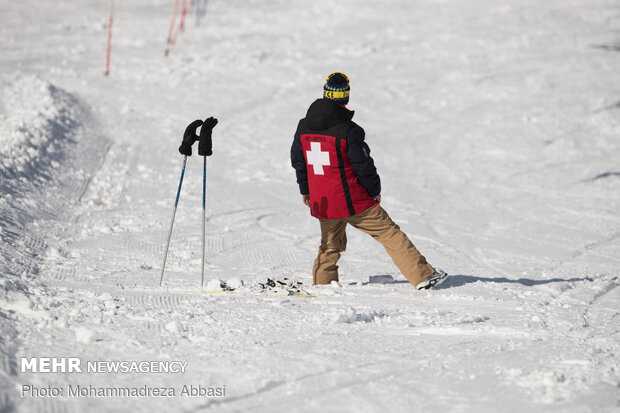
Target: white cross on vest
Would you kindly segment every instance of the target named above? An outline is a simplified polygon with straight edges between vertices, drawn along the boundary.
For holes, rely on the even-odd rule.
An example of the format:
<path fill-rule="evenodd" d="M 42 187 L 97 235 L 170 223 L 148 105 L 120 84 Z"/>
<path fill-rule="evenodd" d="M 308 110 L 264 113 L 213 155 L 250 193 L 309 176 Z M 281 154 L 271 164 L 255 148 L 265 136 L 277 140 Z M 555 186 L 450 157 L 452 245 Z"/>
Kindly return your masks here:
<path fill-rule="evenodd" d="M 317 175 L 324 175 L 324 171 L 323 166 L 330 166 L 330 159 L 329 152 L 321 151 L 321 142 L 311 142 L 311 151 L 306 151 L 308 164 L 313 166 L 314 174 Z"/>

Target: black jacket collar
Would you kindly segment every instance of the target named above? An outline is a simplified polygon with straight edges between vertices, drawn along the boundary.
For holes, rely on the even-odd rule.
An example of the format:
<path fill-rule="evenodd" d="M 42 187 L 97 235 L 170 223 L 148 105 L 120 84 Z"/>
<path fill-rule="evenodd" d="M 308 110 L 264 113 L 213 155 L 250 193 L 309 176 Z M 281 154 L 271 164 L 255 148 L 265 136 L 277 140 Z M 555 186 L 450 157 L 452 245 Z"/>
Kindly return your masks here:
<path fill-rule="evenodd" d="M 310 129 L 319 131 L 328 129 L 341 123 L 352 119 L 354 112 L 347 109 L 331 99 L 321 98 L 312 103 L 307 112 L 306 117 L 307 124 Z"/>

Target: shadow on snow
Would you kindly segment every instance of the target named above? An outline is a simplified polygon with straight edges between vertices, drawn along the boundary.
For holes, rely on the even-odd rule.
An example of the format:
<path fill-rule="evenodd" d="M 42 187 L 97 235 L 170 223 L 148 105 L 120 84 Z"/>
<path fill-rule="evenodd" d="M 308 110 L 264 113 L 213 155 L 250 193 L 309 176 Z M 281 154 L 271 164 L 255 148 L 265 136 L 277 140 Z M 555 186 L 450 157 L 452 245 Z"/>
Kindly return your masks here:
<path fill-rule="evenodd" d="M 511 279 L 504 277 L 485 277 L 466 275 L 449 275 L 447 279 L 442 283 L 432 289 L 437 290 L 459 287 L 469 284 L 480 282 L 488 283 L 509 284 L 519 284 L 528 287 L 556 283 L 562 283 L 586 281 L 592 282 L 594 279 L 590 277 L 572 278 L 557 278 L 538 280 L 525 278 Z M 409 284 L 409 281 L 405 280 L 395 280 L 391 282 L 375 283 L 364 282 L 362 285 L 393 284 Z"/>
<path fill-rule="evenodd" d="M 528 287 L 556 283 L 563 283 L 585 281 L 593 282 L 593 279 L 589 277 L 573 278 L 555 278 L 539 280 L 525 278 L 511 279 L 504 277 L 484 277 L 465 275 L 451 275 L 441 284 L 433 289 L 438 289 L 436 290 L 465 286 L 463 285 L 480 282 L 506 284 L 519 284 Z"/>

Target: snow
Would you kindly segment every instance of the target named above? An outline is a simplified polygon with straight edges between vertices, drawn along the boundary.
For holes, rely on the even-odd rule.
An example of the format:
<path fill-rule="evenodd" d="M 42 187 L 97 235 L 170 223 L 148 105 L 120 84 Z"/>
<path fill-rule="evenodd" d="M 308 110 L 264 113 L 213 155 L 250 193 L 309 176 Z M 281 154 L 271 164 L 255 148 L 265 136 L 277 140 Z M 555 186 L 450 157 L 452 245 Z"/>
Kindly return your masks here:
<path fill-rule="evenodd" d="M 75 329 L 75 338 L 78 343 L 88 344 L 89 343 L 93 341 L 94 331 L 84 327 L 78 327 L 76 328 Z"/>
<path fill-rule="evenodd" d="M 185 30 L 166 59 L 163 55 L 173 1 L 116 1 L 110 77 L 103 76 L 109 2 L 2 1 L 0 85 L 0 411 L 38 412 L 247 411 L 604 412 L 619 412 L 620 159 L 618 9 L 616 0 L 434 1 L 196 1 L 197 9 L 189 13 Z M 432 264 L 452 275 L 436 290 L 416 291 L 393 266 L 384 250 L 370 238 L 350 228 L 339 283 L 313 287 L 310 271 L 319 240 L 319 226 L 302 204 L 288 156 L 293 131 L 310 103 L 319 96 L 326 74 L 341 70 L 351 78 L 351 109 L 364 129 L 383 182 L 383 206 Z M 205 288 L 200 288 L 202 164 L 197 156 L 189 158 L 162 288 L 159 283 L 165 240 L 183 159 L 176 151 L 187 123 L 215 115 L 214 155 L 208 159 Z M 78 357 L 83 361 L 187 361 L 186 373 L 21 373 L 21 357 Z M 66 397 L 67 385 L 106 387 L 226 387 L 222 397 Z M 268 277 L 303 279 L 307 297 L 262 293 L 255 285 Z M 23 384 L 64 387 L 65 397 L 19 397 Z M 236 289 L 220 292 L 219 279 Z"/>

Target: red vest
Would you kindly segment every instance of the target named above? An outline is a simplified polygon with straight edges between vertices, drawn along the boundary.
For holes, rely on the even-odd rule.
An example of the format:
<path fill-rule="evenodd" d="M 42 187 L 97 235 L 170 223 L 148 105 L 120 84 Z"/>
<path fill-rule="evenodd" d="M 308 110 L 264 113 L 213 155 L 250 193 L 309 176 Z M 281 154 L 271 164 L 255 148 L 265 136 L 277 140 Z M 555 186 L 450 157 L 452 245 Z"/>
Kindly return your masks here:
<path fill-rule="evenodd" d="M 301 133 L 300 138 L 307 167 L 307 173 L 312 216 L 322 219 L 336 219 L 343 218 L 358 214 L 373 206 L 376 202 L 358 181 L 347 154 L 347 143 L 346 139 L 334 136 L 310 133 L 305 134 Z"/>

